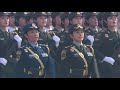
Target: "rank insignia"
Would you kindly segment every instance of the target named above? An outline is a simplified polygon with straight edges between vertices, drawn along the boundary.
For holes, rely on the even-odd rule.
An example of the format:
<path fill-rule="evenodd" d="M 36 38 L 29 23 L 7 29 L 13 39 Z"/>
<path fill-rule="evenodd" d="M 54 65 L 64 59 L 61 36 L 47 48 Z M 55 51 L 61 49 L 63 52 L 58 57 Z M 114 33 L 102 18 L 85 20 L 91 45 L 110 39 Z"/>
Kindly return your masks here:
<path fill-rule="evenodd" d="M 109 35 L 107 34 L 105 34 L 105 37 L 109 37 Z"/>
<path fill-rule="evenodd" d="M 119 59 L 120 58 L 120 54 L 118 54 Z"/>
<path fill-rule="evenodd" d="M 23 50 L 26 52 L 28 52 L 28 50 L 26 49 Z"/>
<path fill-rule="evenodd" d="M 48 55 L 49 54 L 45 53 L 40 54 L 43 56 L 41 57 L 48 57 Z"/>
<path fill-rule="evenodd" d="M 69 50 L 72 52 L 74 52 L 74 49 L 72 48 Z"/>
<path fill-rule="evenodd" d="M 4 40 L 6 38 L 0 38 L 0 40 Z"/>
<path fill-rule="evenodd" d="M 86 54 L 89 56 L 93 56 L 93 54 L 89 52 Z"/>
<path fill-rule="evenodd" d="M 61 60 L 64 60 L 66 57 L 66 50 L 63 50 L 61 54 Z"/>

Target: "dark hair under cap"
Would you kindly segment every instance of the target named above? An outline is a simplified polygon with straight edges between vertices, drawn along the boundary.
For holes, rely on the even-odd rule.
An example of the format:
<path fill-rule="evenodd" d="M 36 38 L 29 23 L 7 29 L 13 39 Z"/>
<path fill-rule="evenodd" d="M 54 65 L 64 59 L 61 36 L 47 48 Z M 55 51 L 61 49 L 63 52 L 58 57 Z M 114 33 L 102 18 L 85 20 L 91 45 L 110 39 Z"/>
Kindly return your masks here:
<path fill-rule="evenodd" d="M 65 18 L 69 18 L 69 12 L 64 12 L 61 16 L 61 20 L 65 20 Z"/>
<path fill-rule="evenodd" d="M 26 12 L 16 12 L 15 17 L 17 20 L 22 17 L 26 18 L 26 17 L 28 13 Z"/>
<path fill-rule="evenodd" d="M 34 19 L 35 19 L 40 16 L 44 16 L 48 17 L 48 16 L 47 12 L 35 12 L 34 15 Z"/>
<path fill-rule="evenodd" d="M 71 20 L 75 17 L 83 17 L 83 12 L 71 12 L 69 15 L 69 19 Z"/>
<path fill-rule="evenodd" d="M 93 16 L 98 16 L 99 12 L 86 12 L 85 14 L 85 18 L 88 19 Z"/>
<path fill-rule="evenodd" d="M 34 29 L 38 30 L 38 28 L 33 22 L 32 24 L 28 24 L 25 26 L 24 26 L 23 30 L 24 34 L 25 34 L 32 29 Z"/>
<path fill-rule="evenodd" d="M 118 13 L 116 12 L 105 12 L 103 16 L 105 20 L 110 16 L 118 16 Z"/>
<path fill-rule="evenodd" d="M 29 12 L 26 17 L 27 22 L 28 21 L 32 18 L 34 18 L 33 15 L 34 17 L 34 12 Z"/>
<path fill-rule="evenodd" d="M 61 16 L 63 14 L 59 12 L 52 12 L 51 16 L 53 17 L 51 18 L 55 18 L 57 16 Z"/>
<path fill-rule="evenodd" d="M 79 30 L 84 32 L 83 27 L 82 27 L 78 24 L 73 24 L 75 25 L 71 25 L 71 27 L 69 29 L 69 34 L 71 34 L 75 31 Z"/>
<path fill-rule="evenodd" d="M 0 12 L 0 16 L 10 16 L 11 12 Z"/>

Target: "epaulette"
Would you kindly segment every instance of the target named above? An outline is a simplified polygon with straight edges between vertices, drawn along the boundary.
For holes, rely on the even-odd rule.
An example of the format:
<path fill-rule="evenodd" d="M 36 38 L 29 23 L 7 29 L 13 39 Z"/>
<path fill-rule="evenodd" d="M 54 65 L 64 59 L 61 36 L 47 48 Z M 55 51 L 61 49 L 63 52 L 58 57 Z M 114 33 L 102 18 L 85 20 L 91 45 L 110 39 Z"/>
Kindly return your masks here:
<path fill-rule="evenodd" d="M 53 34 L 53 31 L 50 31 L 47 33 L 52 34 Z"/>
<path fill-rule="evenodd" d="M 47 46 L 49 45 L 43 44 L 39 44 L 39 46 Z"/>
<path fill-rule="evenodd" d="M 48 55 L 50 53 L 50 49 L 49 49 L 48 45 L 44 44 L 40 44 L 38 45 L 46 48 L 47 48 L 48 52 Z"/>
<path fill-rule="evenodd" d="M 31 48 L 29 46 L 25 45 L 21 47 L 23 48 L 21 49 L 25 50 L 23 51 L 27 53 L 28 51 L 26 47 L 27 47 Z"/>
<path fill-rule="evenodd" d="M 27 47 L 28 47 L 28 45 L 25 45 L 20 47 L 22 49 L 23 47 L 23 49 Z"/>
<path fill-rule="evenodd" d="M 84 47 L 90 46 L 91 45 L 87 45 L 83 44 Z"/>
<path fill-rule="evenodd" d="M 65 47 L 66 49 L 72 47 L 74 45 L 70 45 Z"/>

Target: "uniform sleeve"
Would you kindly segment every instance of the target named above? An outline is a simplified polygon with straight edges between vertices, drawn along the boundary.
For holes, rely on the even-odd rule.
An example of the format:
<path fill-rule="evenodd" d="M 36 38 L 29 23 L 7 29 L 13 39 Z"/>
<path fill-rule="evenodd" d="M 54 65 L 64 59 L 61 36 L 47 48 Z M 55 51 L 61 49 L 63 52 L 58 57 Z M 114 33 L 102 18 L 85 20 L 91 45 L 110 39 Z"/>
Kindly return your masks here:
<path fill-rule="evenodd" d="M 24 68 L 28 67 L 27 66 L 27 62 L 28 58 L 24 55 L 26 55 L 22 50 L 22 53 L 19 61 L 17 62 L 15 71 L 16 73 L 16 77 L 19 78 L 26 78 L 27 76 L 28 75 L 24 72 Z"/>
<path fill-rule="evenodd" d="M 48 78 L 55 78 L 56 76 L 56 72 L 55 59 L 52 57 L 51 52 L 49 52 L 48 48 L 50 47 L 46 48 L 45 52 L 46 50 L 49 56 L 48 57 L 48 62 L 46 68 L 46 74 Z"/>
<path fill-rule="evenodd" d="M 61 53 L 60 61 L 61 65 L 60 70 L 60 77 L 63 78 L 67 78 L 69 73 L 69 69 L 70 70 L 68 63 L 67 65 L 67 60 L 73 59 L 72 58 L 70 54 L 70 51 L 68 49 L 67 47 L 67 49 L 63 49 Z M 65 50 L 65 51 L 64 52 L 64 50 Z"/>
<path fill-rule="evenodd" d="M 56 68 L 55 64 L 55 60 L 50 56 L 49 56 L 48 69 L 47 74 L 49 78 L 55 78 L 56 76 L 56 69 L 55 66 Z"/>
<path fill-rule="evenodd" d="M 103 43 L 104 39 L 104 34 L 102 32 L 101 34 L 98 41 L 94 42 L 93 47 L 95 51 L 96 58 L 101 61 L 103 60 L 105 56 L 101 51 L 101 46 L 102 46 L 104 42 Z"/>

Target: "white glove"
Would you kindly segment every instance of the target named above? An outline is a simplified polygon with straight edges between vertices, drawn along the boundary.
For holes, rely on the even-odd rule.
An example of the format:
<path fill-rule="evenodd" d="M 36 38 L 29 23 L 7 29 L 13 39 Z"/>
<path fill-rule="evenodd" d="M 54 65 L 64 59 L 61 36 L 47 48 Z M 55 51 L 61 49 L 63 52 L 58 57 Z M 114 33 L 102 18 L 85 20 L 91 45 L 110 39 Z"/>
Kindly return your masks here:
<path fill-rule="evenodd" d="M 22 46 L 21 45 L 22 40 L 20 36 L 19 35 L 15 35 L 14 38 L 17 42 L 18 43 L 18 47 Z"/>
<path fill-rule="evenodd" d="M 56 43 L 56 47 L 58 47 L 59 46 L 60 38 L 57 36 L 55 34 L 52 38 Z"/>
<path fill-rule="evenodd" d="M 4 65 L 4 67 L 7 63 L 7 60 L 4 58 L 0 58 L 0 63 Z"/>
<path fill-rule="evenodd" d="M 88 38 L 93 46 L 94 38 L 94 37 L 90 35 L 88 35 L 87 40 Z"/>
<path fill-rule="evenodd" d="M 14 31 L 15 31 L 15 29 L 11 27 L 9 27 L 9 31 L 10 33 Z"/>
<path fill-rule="evenodd" d="M 102 60 L 109 63 L 113 65 L 115 61 L 113 58 L 109 57 L 106 57 Z"/>

